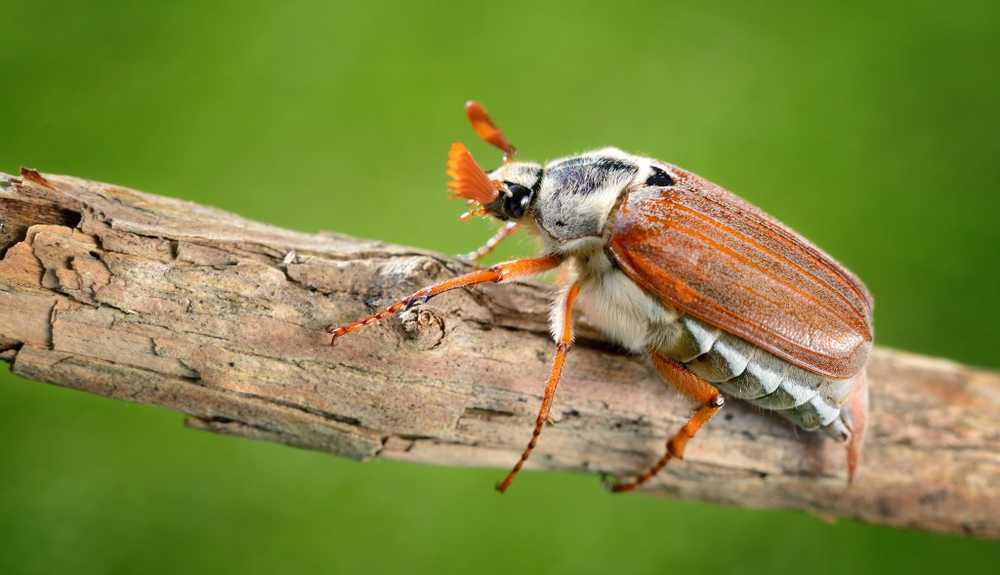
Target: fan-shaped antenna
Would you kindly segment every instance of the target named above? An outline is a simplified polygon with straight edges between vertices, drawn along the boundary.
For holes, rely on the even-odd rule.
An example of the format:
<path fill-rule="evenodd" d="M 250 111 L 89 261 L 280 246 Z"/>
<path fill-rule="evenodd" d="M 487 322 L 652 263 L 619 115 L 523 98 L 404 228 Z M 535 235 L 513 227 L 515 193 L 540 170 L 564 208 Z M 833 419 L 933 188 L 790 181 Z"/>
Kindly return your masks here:
<path fill-rule="evenodd" d="M 473 128 L 482 139 L 503 151 L 504 155 L 504 163 L 512 162 L 517 149 L 509 142 L 501 131 L 494 123 L 483 106 L 474 100 L 471 100 L 466 103 L 465 108 L 467 116 Z"/>

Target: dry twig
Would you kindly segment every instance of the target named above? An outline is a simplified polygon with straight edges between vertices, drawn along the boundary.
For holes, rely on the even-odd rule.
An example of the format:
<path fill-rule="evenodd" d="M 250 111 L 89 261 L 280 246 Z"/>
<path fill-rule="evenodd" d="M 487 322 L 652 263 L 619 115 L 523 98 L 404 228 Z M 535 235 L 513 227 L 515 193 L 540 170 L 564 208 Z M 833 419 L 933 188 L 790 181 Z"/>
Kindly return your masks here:
<path fill-rule="evenodd" d="M 465 270 L 465 264 L 438 254 L 333 234 L 306 235 L 252 222 L 218 210 L 99 183 L 26 171 L 20 179 L 0 174 L 0 355 L 22 376 L 120 399 L 165 406 L 189 414 L 192 427 L 327 451 L 358 459 L 380 457 L 441 464 L 510 466 L 529 435 L 553 348 L 546 331 L 547 287 L 541 284 L 489 285 L 443 296 L 399 318 L 328 346 L 327 325 L 353 319 L 424 284 Z M 686 461 L 673 463 L 648 489 L 680 497 L 755 507 L 792 507 L 891 525 L 1000 537 L 1000 376 L 949 362 L 878 348 L 870 366 L 873 419 L 861 473 L 852 488 L 845 487 L 842 447 L 734 402 L 690 444 Z M 580 345 L 572 351 L 550 425 L 530 465 L 539 468 L 627 474 L 639 470 L 659 455 L 664 438 L 686 419 L 690 405 L 662 384 L 640 360 L 623 355 L 583 324 Z"/>

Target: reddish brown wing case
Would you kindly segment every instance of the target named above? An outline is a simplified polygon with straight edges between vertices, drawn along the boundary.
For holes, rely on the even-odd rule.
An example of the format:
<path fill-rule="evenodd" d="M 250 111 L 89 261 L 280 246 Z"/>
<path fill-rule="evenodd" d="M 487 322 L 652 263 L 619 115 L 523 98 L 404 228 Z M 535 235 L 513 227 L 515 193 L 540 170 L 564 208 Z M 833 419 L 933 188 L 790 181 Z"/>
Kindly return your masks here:
<path fill-rule="evenodd" d="M 811 243 L 759 209 L 709 181 L 669 165 L 663 166 L 675 175 L 676 185 L 667 188 L 647 187 L 628 190 L 608 219 L 608 249 L 623 271 L 642 288 L 678 310 L 739 337 L 801 368 L 833 378 L 850 378 L 863 368 L 872 344 L 872 299 L 863 284 L 852 274 Z"/>

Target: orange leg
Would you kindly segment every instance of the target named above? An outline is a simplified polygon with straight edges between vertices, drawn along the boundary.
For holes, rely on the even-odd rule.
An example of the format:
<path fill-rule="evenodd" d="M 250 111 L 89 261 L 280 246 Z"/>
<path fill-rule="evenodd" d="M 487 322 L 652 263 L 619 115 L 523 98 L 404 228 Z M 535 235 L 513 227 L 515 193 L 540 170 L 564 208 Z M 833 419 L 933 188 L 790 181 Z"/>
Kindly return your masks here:
<path fill-rule="evenodd" d="M 624 492 L 633 490 L 653 477 L 673 458 L 682 459 L 686 444 L 706 422 L 714 416 L 724 404 L 724 399 L 717 388 L 699 377 L 677 362 L 654 352 L 651 357 L 653 363 L 660 375 L 682 393 L 700 402 L 701 405 L 681 429 L 668 440 L 665 453 L 654 465 L 637 477 L 629 481 L 610 485 L 610 489 L 615 492 Z"/>
<path fill-rule="evenodd" d="M 541 405 L 530 441 L 517 462 L 501 483 L 496 487 L 502 493 L 506 491 L 535 447 L 545 424 L 547 422 L 556 389 L 560 378 L 567 354 L 573 342 L 572 327 L 572 307 L 580 289 L 580 283 L 576 282 L 566 291 L 561 305 L 562 309 L 562 322 L 561 331 L 558 335 L 556 353 Z"/>
<path fill-rule="evenodd" d="M 429 299 L 444 292 L 481 283 L 494 282 L 501 282 L 517 278 L 539 274 L 554 268 L 562 262 L 562 257 L 556 254 L 535 258 L 530 258 L 501 263 L 486 269 L 472 272 L 423 288 L 382 310 L 355 322 L 337 327 L 332 325 L 326 330 L 333 335 L 331 345 L 340 337 L 363 327 L 381 320 Z"/>
<path fill-rule="evenodd" d="M 512 234 L 518 227 L 518 222 L 508 222 L 489 239 L 484 245 L 469 253 L 464 257 L 474 262 L 477 262 L 492 252 L 496 248 L 498 244 Z"/>

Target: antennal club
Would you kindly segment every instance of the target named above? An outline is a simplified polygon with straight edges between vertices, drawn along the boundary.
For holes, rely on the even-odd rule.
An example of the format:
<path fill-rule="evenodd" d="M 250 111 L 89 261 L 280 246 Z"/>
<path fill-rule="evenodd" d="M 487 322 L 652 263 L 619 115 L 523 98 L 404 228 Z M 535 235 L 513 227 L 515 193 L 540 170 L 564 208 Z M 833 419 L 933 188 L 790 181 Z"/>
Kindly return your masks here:
<path fill-rule="evenodd" d="M 496 183 L 489 179 L 488 175 L 481 169 L 467 149 L 463 144 L 456 142 L 450 147 L 447 163 L 446 172 L 450 179 L 448 187 L 454 197 L 462 198 L 472 203 L 481 206 L 486 206 L 495 200 L 500 193 Z"/>
<path fill-rule="evenodd" d="M 508 141 L 504 135 L 492 120 L 483 106 L 476 101 L 471 100 L 466 103 L 465 108 L 467 116 L 473 128 L 482 139 L 503 151 L 504 155 L 504 163 L 512 162 L 517 149 Z"/>

